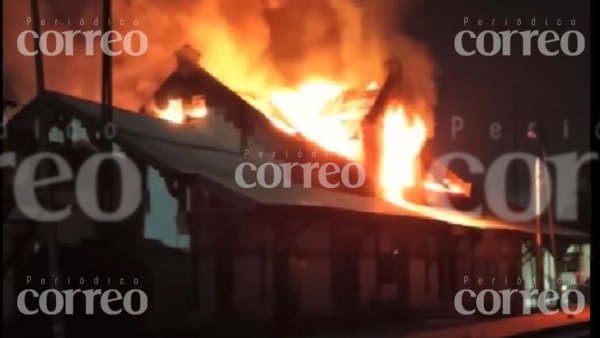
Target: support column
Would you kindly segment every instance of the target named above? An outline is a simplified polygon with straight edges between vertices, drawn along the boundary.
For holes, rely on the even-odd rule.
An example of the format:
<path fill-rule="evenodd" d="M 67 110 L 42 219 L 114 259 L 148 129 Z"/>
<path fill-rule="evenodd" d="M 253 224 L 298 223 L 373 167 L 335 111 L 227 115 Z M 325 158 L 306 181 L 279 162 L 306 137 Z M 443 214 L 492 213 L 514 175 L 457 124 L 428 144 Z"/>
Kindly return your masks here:
<path fill-rule="evenodd" d="M 410 253 L 409 249 L 405 243 L 399 243 L 402 245 L 398 245 L 396 257 L 397 275 L 397 301 L 398 307 L 403 313 L 401 314 L 405 315 L 410 309 L 410 278 L 409 259 Z"/>
<path fill-rule="evenodd" d="M 291 328 L 293 316 L 293 305 L 291 285 L 290 264 L 290 253 L 289 248 L 284 244 L 288 242 L 289 230 L 284 224 L 275 224 L 273 230 L 274 238 L 273 272 L 273 317 L 275 333 L 279 337 L 288 336 L 291 332 Z"/>
<path fill-rule="evenodd" d="M 236 234 L 235 217 L 226 220 L 217 231 L 218 235 L 214 242 L 215 266 L 216 307 L 219 314 L 227 316 L 234 311 L 234 255 L 236 244 Z"/>

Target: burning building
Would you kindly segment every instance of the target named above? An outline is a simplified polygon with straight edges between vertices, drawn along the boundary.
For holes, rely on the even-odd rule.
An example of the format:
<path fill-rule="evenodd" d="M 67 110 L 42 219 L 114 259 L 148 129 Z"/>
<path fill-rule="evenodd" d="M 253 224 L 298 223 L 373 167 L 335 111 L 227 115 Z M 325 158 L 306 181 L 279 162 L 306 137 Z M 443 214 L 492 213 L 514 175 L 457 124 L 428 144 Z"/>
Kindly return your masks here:
<path fill-rule="evenodd" d="M 246 321 L 275 323 L 279 334 L 308 321 L 338 317 L 359 319 L 384 315 L 396 319 L 447 309 L 466 275 L 487 279 L 499 276 L 521 276 L 523 265 L 523 246 L 530 248 L 535 231 L 532 226 L 474 217 L 425 203 L 437 195 L 463 201 L 473 197 L 471 183 L 444 168 L 436 168 L 426 145 L 434 136 L 431 90 L 414 90 L 415 78 L 430 83 L 414 72 L 421 61 L 418 47 L 382 65 L 379 44 L 369 38 L 364 46 L 350 44 L 361 12 L 331 0 L 323 15 L 336 8 L 337 20 L 351 22 L 342 30 L 333 30 L 326 22 L 311 19 L 313 32 L 289 41 L 273 32 L 279 64 L 249 62 L 264 50 L 253 38 L 248 46 L 241 42 L 247 34 L 262 34 L 250 14 L 234 30 L 240 37 L 232 37 L 219 16 L 209 19 L 217 2 L 207 1 L 201 4 L 211 29 L 207 32 L 219 43 L 197 50 L 188 45 L 176 54 L 177 67 L 144 102 L 140 110 L 112 108 L 117 133 L 112 142 L 138 165 L 145 178 L 142 186 L 144 202 L 130 218 L 112 227 L 92 221 L 79 210 L 59 226 L 60 242 L 83 246 L 88 239 L 104 238 L 116 252 L 136 252 L 156 290 L 161 290 L 150 299 L 149 325 L 161 330 L 177 327 L 211 328 L 224 322 L 239 330 Z M 43 103 L 52 123 L 52 150 L 74 159 L 88 157 L 103 148 L 98 135 L 106 130 L 100 103 L 49 90 L 31 101 L 9 122 L 7 148 L 25 157 L 35 151 L 38 104 Z M 345 165 L 356 162 L 365 168 L 365 184 L 359 187 L 303 186 L 307 179 L 318 180 L 293 169 L 289 187 L 241 187 L 235 179 L 237 168 L 246 162 L 254 164 L 288 162 Z M 158 171 L 175 203 L 171 223 L 190 237 L 189 251 L 161 255 L 143 245 L 147 215 L 165 206 L 148 206 L 151 196 L 147 182 L 151 170 Z M 299 2 L 272 1 L 267 21 L 281 25 L 298 21 L 294 14 Z M 583 233 L 558 228 L 561 250 L 588 239 Z M 340 35 L 338 60 L 331 61 L 327 37 Z M 73 121 L 84 131 L 78 143 L 66 137 Z M 73 199 L 73 188 L 66 186 L 53 193 L 63 199 Z M 8 209 L 6 223 L 17 222 L 18 210 Z M 35 253 L 33 245 L 15 246 L 15 252 Z M 497 288 L 520 288 L 515 278 Z M 19 270 L 18 258 L 4 271 Z M 301 63 L 293 62 L 295 53 L 303 55 Z M 275 173 L 271 171 L 264 180 L 273 182 Z M 28 235 L 15 234 L 27 244 Z M 246 56 L 239 51 L 256 48 Z M 409 58 L 418 53 L 419 63 Z M 251 5 L 248 14 L 259 10 Z M 350 172 L 353 179 L 360 173 Z"/>
<path fill-rule="evenodd" d="M 251 319 L 257 322 L 275 320 L 280 333 L 304 320 L 390 313 L 396 318 L 424 311 L 441 310 L 448 307 L 465 276 L 520 276 L 522 272 L 522 246 L 532 240 L 534 231 L 532 227 L 473 217 L 423 204 L 423 193 L 445 194 L 464 199 L 470 197 L 470 185 L 452 173 L 438 181 L 422 177 L 422 148 L 427 136 L 425 120 L 406 111 L 393 87 L 400 77 L 400 68 L 394 64 L 383 85 L 358 92 L 336 92 L 340 97 L 333 97 L 319 114 L 338 123 L 341 136 L 334 131 L 325 135 L 329 128 L 307 136 L 282 112 L 268 114 L 222 83 L 208 71 L 180 54 L 178 68 L 163 84 L 140 114 L 114 108 L 114 121 L 117 128 L 115 142 L 123 153 L 134 160 L 145 174 L 150 167 L 162 175 L 169 192 L 177 202 L 174 219 L 180 232 L 190 235 L 189 254 L 171 259 L 144 257 L 156 290 L 177 289 L 168 292 L 171 296 L 154 296 L 150 306 L 153 325 L 161 329 L 189 325 L 211 326 L 213 316 L 235 322 Z M 236 168 L 243 162 L 286 162 L 286 158 L 265 158 L 244 155 L 247 148 L 256 153 L 315 152 L 317 156 L 304 159 L 309 162 L 366 163 L 366 186 L 356 189 L 301 186 L 303 177 L 295 174 L 290 188 L 240 187 L 234 179 Z M 49 91 L 33 101 L 11 120 L 8 133 L 35 142 L 32 126 L 36 118 L 36 101 L 43 99 L 53 120 L 54 134 L 65 135 L 70 122 L 77 121 L 85 130 L 87 149 L 93 153 L 98 146 L 93 136 L 102 130 L 100 104 Z M 144 215 L 147 198 L 138 212 L 110 232 L 114 241 L 144 252 L 140 242 L 147 219 Z M 97 225 L 79 212 L 59 227 L 62 240 L 75 244 L 106 232 L 105 225 Z M 564 245 L 585 241 L 585 235 L 559 228 L 558 233 Z M 21 141 L 8 144 L 9 148 L 25 156 L 35 147 Z M 64 137 L 57 137 L 55 148 L 68 154 L 74 145 Z M 162 273 L 167 266 L 177 275 L 175 283 Z M 327 143 L 327 137 L 349 144 Z M 513 279 L 511 284 L 503 287 L 519 288 Z M 142 186 L 148 198 L 147 182 Z"/>

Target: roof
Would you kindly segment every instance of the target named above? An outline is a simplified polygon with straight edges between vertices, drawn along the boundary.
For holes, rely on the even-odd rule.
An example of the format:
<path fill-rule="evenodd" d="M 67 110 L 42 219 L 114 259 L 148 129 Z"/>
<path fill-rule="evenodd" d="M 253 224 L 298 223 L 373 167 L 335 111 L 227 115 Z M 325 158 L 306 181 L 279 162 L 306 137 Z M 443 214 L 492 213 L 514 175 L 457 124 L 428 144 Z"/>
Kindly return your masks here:
<path fill-rule="evenodd" d="M 117 128 L 116 141 L 126 154 L 140 156 L 148 163 L 160 169 L 169 170 L 199 178 L 224 196 L 233 196 L 246 202 L 249 208 L 261 206 L 290 206 L 304 208 L 328 208 L 362 213 L 402 217 L 410 217 L 467 227 L 516 231 L 535 234 L 535 227 L 530 224 L 510 224 L 497 219 L 473 217 L 464 213 L 408 204 L 399 206 L 372 196 L 363 196 L 346 192 L 314 188 L 306 188 L 294 183 L 291 188 L 278 187 L 270 189 L 257 187 L 249 189 L 242 188 L 235 183 L 234 175 L 237 165 L 249 160 L 233 149 L 226 139 L 211 136 L 210 132 L 194 126 L 178 125 L 151 116 L 114 108 L 114 121 Z M 61 112 L 81 121 L 85 126 L 100 124 L 101 104 L 49 91 L 46 98 L 48 104 Z M 589 234 L 563 227 L 557 226 L 556 235 L 586 238 Z M 22 113 L 32 114 L 29 104 Z"/>

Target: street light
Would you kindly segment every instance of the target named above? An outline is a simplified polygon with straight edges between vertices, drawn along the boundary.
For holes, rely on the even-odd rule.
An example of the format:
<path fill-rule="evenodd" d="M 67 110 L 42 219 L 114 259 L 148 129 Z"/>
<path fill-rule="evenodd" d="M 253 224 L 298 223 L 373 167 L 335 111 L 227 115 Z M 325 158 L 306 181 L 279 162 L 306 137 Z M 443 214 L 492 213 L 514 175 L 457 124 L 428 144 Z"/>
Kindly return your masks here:
<path fill-rule="evenodd" d="M 558 274 L 557 267 L 557 261 L 559 258 L 557 254 L 554 230 L 554 222 L 551 201 L 548 186 L 548 178 L 546 172 L 548 167 L 547 163 L 545 147 L 541 139 L 535 131 L 531 130 L 527 132 L 527 137 L 533 140 L 537 140 L 541 150 L 541 159 L 544 166 L 542 168 L 538 165 L 539 161 L 536 164 L 536 176 L 535 180 L 536 198 L 536 250 L 536 282 L 538 290 L 543 289 L 543 265 L 542 261 L 543 257 L 542 243 L 541 222 L 539 206 L 539 177 L 541 172 L 544 189 L 544 193 L 546 200 L 546 206 L 548 214 L 548 220 L 552 253 L 554 257 L 553 263 L 554 281 L 552 282 L 556 283 Z M 538 281 L 541 276 L 542 280 Z M 560 289 L 556 291 L 560 293 Z"/>

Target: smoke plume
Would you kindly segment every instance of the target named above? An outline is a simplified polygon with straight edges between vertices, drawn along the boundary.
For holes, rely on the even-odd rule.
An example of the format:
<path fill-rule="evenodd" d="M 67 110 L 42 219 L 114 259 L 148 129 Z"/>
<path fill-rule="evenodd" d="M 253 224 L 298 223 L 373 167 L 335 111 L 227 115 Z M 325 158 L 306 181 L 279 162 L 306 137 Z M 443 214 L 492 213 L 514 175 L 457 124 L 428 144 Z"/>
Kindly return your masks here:
<path fill-rule="evenodd" d="M 231 88 L 250 93 L 261 93 L 283 87 L 292 87 L 307 78 L 322 78 L 342 82 L 350 86 L 362 87 L 374 80 L 381 82 L 385 78 L 384 61 L 393 56 L 402 62 L 404 75 L 403 90 L 407 97 L 429 117 L 435 104 L 434 65 L 424 46 L 405 33 L 405 22 L 413 14 L 414 1 L 354 0 L 113 0 L 113 29 L 123 34 L 131 30 L 140 30 L 148 36 L 148 51 L 143 56 L 130 56 L 124 53 L 114 58 L 114 101 L 117 106 L 137 110 L 148 101 L 154 91 L 175 67 L 174 52 L 187 43 L 201 52 L 200 64 Z M 84 56 L 85 40 L 75 40 L 75 55 L 44 56 L 46 88 L 93 100 L 100 100 L 101 76 L 101 54 L 99 50 L 92 56 Z M 30 16 L 28 1 L 5 1 L 3 23 L 4 47 L 3 84 L 23 104 L 35 94 L 35 86 L 33 56 L 22 56 L 16 49 L 17 36 L 21 31 L 32 29 L 25 19 Z M 102 24 L 94 25 L 94 18 L 102 20 L 101 1 L 65 0 L 61 1 L 41 0 L 41 19 L 47 20 L 41 30 L 99 30 Z M 79 25 L 82 18 L 85 25 Z"/>

